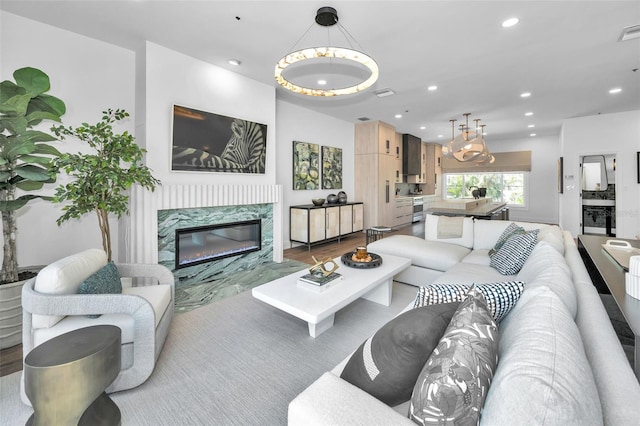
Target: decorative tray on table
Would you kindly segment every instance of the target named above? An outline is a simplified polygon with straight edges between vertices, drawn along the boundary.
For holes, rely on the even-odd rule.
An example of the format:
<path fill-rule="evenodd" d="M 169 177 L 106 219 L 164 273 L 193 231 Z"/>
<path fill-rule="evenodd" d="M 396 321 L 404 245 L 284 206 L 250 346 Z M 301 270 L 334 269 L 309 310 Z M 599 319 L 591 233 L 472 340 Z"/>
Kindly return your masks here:
<path fill-rule="evenodd" d="M 625 271 L 629 271 L 630 257 L 640 255 L 640 249 L 631 246 L 628 242 L 619 240 L 607 240 L 606 244 L 602 244 L 602 247 L 606 253 L 610 255 Z"/>
<path fill-rule="evenodd" d="M 367 258 L 363 260 L 356 260 L 356 251 L 352 251 L 346 253 L 341 256 L 341 260 L 343 264 L 350 267 L 357 268 L 374 268 L 380 266 L 382 263 L 382 258 L 377 254 L 369 252 Z"/>

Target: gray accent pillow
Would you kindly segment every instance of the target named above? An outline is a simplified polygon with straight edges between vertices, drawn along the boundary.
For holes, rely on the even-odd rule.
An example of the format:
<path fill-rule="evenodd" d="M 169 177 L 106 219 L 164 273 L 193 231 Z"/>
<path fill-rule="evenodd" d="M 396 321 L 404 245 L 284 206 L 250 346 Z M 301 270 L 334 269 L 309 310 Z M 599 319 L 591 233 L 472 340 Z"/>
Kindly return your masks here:
<path fill-rule="evenodd" d="M 487 307 L 481 292 L 472 287 L 466 299 L 461 303 L 445 333 L 422 370 L 414 388 L 408 415 L 414 422 L 424 425 L 474 425 L 478 424 L 482 408 L 497 364 L 498 342 L 498 330 L 497 325 Z"/>
<path fill-rule="evenodd" d="M 499 272 L 504 275 L 514 275 L 518 273 L 525 263 L 537 243 L 537 237 L 539 230 L 538 229 L 523 233 L 510 236 L 500 249 L 491 257 L 490 266 Z"/>
<path fill-rule="evenodd" d="M 386 324 L 356 350 L 347 363 L 342 373 L 341 378 L 360 388 L 386 404 L 394 406 L 407 401 L 411 398 L 411 393 L 419 373 L 443 334 L 459 304 L 458 302 L 424 307 L 410 310 L 398 316 Z"/>
<path fill-rule="evenodd" d="M 521 281 L 508 281 L 501 282 L 478 284 L 474 284 L 477 290 L 481 292 L 490 311 L 496 321 L 501 321 L 517 303 L 524 290 L 525 283 Z M 467 296 L 471 285 L 465 284 L 430 284 L 430 285 L 419 288 L 414 304 L 414 308 L 417 307 L 442 303 L 459 302 L 463 301 Z"/>
<path fill-rule="evenodd" d="M 110 262 L 90 276 L 81 283 L 78 289 L 78 294 L 115 294 L 122 293 L 122 289 L 119 272 L 113 262 Z M 89 318 L 96 318 L 101 315 L 88 315 Z"/>

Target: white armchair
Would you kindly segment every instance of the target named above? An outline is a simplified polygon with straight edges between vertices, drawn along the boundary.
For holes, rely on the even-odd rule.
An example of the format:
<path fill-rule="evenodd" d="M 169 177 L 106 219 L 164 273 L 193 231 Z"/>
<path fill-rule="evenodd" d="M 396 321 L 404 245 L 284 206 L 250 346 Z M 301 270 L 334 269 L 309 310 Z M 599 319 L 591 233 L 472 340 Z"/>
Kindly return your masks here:
<path fill-rule="evenodd" d="M 65 258 L 48 265 L 38 275 L 24 284 L 22 294 L 23 320 L 23 358 L 27 355 L 33 348 L 54 337 L 72 330 L 93 325 L 109 324 L 119 326 L 122 332 L 121 373 L 107 389 L 108 393 L 135 387 L 143 383 L 151 374 L 167 336 L 174 310 L 174 277 L 170 270 L 159 264 L 116 264 L 122 283 L 122 294 L 77 294 L 78 288 L 83 281 L 107 264 L 106 254 L 103 250 L 91 249 Z M 31 405 L 21 385 L 22 402 Z M 145 278 L 141 284 L 130 278 Z M 97 319 L 86 316 L 100 314 Z"/>

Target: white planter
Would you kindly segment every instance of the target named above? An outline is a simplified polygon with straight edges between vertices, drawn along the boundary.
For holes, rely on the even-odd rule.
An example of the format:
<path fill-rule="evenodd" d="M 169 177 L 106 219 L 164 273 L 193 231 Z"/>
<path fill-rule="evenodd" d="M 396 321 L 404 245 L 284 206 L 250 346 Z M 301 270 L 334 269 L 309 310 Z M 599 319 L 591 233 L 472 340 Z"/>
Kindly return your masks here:
<path fill-rule="evenodd" d="M 21 297 L 22 287 L 26 279 L 12 283 L 0 285 L 0 349 L 4 349 L 22 343 L 22 316 Z"/>

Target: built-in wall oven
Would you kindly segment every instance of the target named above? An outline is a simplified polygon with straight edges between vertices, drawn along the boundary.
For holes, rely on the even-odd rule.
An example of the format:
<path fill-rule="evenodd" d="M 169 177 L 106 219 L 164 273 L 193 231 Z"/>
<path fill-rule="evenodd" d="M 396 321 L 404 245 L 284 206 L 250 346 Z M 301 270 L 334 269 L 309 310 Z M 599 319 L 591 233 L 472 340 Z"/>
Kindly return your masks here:
<path fill-rule="evenodd" d="M 424 202 L 422 197 L 414 197 L 413 200 L 413 211 L 412 222 L 419 222 L 423 220 L 423 206 Z"/>

